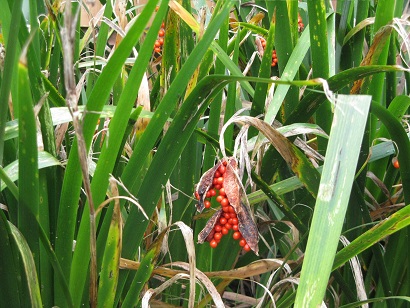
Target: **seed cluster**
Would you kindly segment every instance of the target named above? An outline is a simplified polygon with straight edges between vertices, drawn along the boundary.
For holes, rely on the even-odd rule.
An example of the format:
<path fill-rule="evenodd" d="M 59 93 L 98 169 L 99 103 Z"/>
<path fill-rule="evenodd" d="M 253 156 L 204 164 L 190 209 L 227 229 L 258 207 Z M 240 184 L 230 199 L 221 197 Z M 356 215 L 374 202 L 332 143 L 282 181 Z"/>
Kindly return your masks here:
<path fill-rule="evenodd" d="M 298 15 L 298 32 L 302 32 L 304 28 L 304 26 L 302 18 L 299 13 Z"/>
<path fill-rule="evenodd" d="M 278 61 L 278 60 L 275 48 L 272 52 L 272 59 L 271 66 L 274 67 L 277 65 Z M 302 18 L 299 13 L 298 15 L 298 32 L 302 32 L 304 28 L 304 26 Z M 266 39 L 262 37 L 259 39 L 261 40 L 261 44 L 264 51 L 266 48 Z"/>
<path fill-rule="evenodd" d="M 161 28 L 158 33 L 158 35 L 157 39 L 154 44 L 154 52 L 158 54 L 160 54 L 162 51 L 162 47 L 164 43 L 165 28 L 165 24 L 163 23 L 162 22 Z"/>
<path fill-rule="evenodd" d="M 223 236 L 228 234 L 231 229 L 233 230 L 233 239 L 238 240 L 241 247 L 247 252 L 251 250 L 250 247 L 239 231 L 239 226 L 237 214 L 227 198 L 224 186 L 224 176 L 226 169 L 227 162 L 225 160 L 215 172 L 212 184 L 209 190 L 207 191 L 204 203 L 205 208 L 211 208 L 211 203 L 210 198 L 215 197 L 217 202 L 221 204 L 222 209 L 222 213 L 218 220 L 215 224 L 207 239 L 209 241 L 211 248 L 216 248 Z M 199 195 L 196 191 L 195 195 L 197 199 L 199 199 Z"/>
<path fill-rule="evenodd" d="M 272 61 L 271 65 L 272 67 L 276 66 L 278 61 L 277 56 L 275 48 L 272 52 Z M 266 49 L 266 41 L 263 37 L 259 40 L 261 40 L 261 44 L 264 50 Z"/>

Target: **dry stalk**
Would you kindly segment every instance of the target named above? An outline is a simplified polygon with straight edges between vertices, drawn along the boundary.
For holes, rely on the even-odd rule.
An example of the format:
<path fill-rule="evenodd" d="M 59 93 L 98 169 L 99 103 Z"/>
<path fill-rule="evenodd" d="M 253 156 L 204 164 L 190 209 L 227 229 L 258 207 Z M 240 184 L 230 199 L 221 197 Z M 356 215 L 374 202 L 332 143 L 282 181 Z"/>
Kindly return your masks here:
<path fill-rule="evenodd" d="M 80 113 L 78 109 L 78 97 L 76 91 L 76 85 L 73 67 L 74 59 L 73 55 L 75 35 L 78 13 L 73 16 L 72 13 L 71 1 L 66 2 L 64 17 L 64 26 L 61 31 L 62 41 L 63 39 L 64 68 L 65 86 L 67 94 L 66 97 L 66 103 L 72 117 L 74 129 L 77 139 L 78 152 L 80 164 L 82 172 L 84 186 L 90 209 L 90 249 L 91 255 L 90 278 L 90 307 L 97 307 L 97 266 L 96 243 L 95 209 L 91 194 L 90 179 L 89 181 L 88 170 L 87 149 L 83 133 L 83 127 L 79 117 Z"/>

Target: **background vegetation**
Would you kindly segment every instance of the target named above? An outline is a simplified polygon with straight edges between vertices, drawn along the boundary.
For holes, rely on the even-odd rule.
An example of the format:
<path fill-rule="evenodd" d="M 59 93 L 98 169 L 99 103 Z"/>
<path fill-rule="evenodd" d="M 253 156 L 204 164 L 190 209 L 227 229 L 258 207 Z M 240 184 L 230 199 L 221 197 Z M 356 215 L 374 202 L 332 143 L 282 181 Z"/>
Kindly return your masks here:
<path fill-rule="evenodd" d="M 140 5 L 125 1 L 101 1 L 104 6 L 85 28 L 79 25 L 79 9 L 87 9 L 85 2 L 73 2 L 28 0 L 27 13 L 23 14 L 23 0 L 0 0 L 1 43 L 0 58 L 0 207 L 0 276 L 3 280 L 0 305 L 25 307 L 132 306 L 189 307 L 222 306 L 294 307 L 341 306 L 408 307 L 410 289 L 409 253 L 410 155 L 408 116 L 410 99 L 408 2 L 403 0 L 304 1 L 286 0 L 226 1 L 152 0 Z M 208 243 L 197 244 L 197 237 L 218 205 L 213 199 L 211 209 L 196 213 L 194 192 L 201 175 L 223 157 L 237 157 L 242 181 L 259 233 L 259 254 L 242 250 L 229 232 L 213 250 Z"/>

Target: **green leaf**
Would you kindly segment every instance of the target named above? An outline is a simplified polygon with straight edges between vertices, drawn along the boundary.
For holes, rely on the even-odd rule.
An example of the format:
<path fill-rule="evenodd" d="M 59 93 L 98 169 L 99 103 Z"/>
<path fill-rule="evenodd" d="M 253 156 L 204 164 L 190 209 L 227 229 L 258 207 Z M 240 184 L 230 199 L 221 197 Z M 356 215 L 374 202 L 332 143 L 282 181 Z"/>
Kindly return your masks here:
<path fill-rule="evenodd" d="M 335 113 L 329 140 L 329 144 L 325 160 L 317 199 L 311 226 L 300 279 L 295 301 L 295 307 L 315 307 L 320 306 L 324 296 L 341 232 L 353 181 L 360 148 L 367 119 L 367 115 L 371 100 L 370 96 L 351 96 L 338 95 Z"/>
<path fill-rule="evenodd" d="M 2 33 L 4 33 L 7 40 L 8 39 L 6 52 L 7 56 L 4 65 L 4 72 L 1 80 L 0 91 L 0 164 L 3 164 L 4 144 L 4 136 L 6 125 L 8 110 L 8 103 L 11 85 L 13 80 L 13 73 L 17 70 L 18 48 L 19 47 L 17 38 L 19 31 L 20 21 L 22 14 L 21 6 L 23 1 L 19 0 L 13 1 L 13 10 L 10 17 L 9 4 L 6 0 L 2 0 L 0 3 L 2 8 L 1 21 L 2 19 Z M 12 21 L 16 21 L 14 25 L 12 25 Z"/>
<path fill-rule="evenodd" d="M 160 252 L 162 242 L 164 238 L 165 233 L 163 231 L 158 237 L 151 248 L 147 251 L 145 255 L 142 259 L 139 268 L 136 273 L 133 280 L 128 292 L 122 304 L 122 307 L 137 307 L 141 297 L 141 293 L 142 289 L 147 282 L 151 276 L 155 266 L 157 258 Z"/>
<path fill-rule="evenodd" d="M 53 156 L 47 152 L 43 151 L 39 151 L 38 154 L 38 170 L 53 166 L 61 166 L 61 162 Z M 18 171 L 19 169 L 19 160 L 17 160 L 7 165 L 4 169 L 4 171 L 7 175 L 9 179 L 13 182 L 17 181 L 19 177 Z M 6 183 L 2 182 L 1 181 L 0 187 L 0 191 L 3 191 L 6 187 Z"/>
<path fill-rule="evenodd" d="M 13 224 L 9 223 L 11 231 L 11 234 L 18 248 L 23 266 L 24 271 L 29 293 L 28 297 L 31 307 L 42 307 L 42 303 L 41 299 L 39 283 L 37 278 L 37 274 L 36 267 L 32 253 L 25 239 L 22 234 Z M 25 298 L 24 294 L 21 294 L 22 298 Z"/>
<path fill-rule="evenodd" d="M 402 209 L 393 214 L 387 219 L 382 221 L 378 224 L 361 235 L 353 241 L 347 246 L 341 250 L 336 254 L 332 268 L 334 270 L 338 268 L 345 263 L 350 259 L 373 245 L 379 241 L 396 232 L 406 227 L 410 224 L 410 206 L 408 205 Z"/>
<path fill-rule="evenodd" d="M 32 227 L 36 225 L 35 221 L 39 216 L 39 174 L 38 169 L 37 130 L 33 104 L 28 76 L 27 68 L 24 63 L 19 62 L 19 82 L 18 86 L 19 90 L 18 102 L 19 110 L 19 157 L 18 172 L 20 180 L 19 183 L 19 190 L 18 225 L 21 232 L 26 239 L 31 249 L 37 266 L 39 261 L 39 242 L 38 229 Z"/>
<path fill-rule="evenodd" d="M 15 243 L 14 238 L 10 229 L 10 226 L 3 211 L 0 211 L 0 252 L 1 250 L 0 259 L 0 276 L 7 278 L 7 283 L 2 284 L 2 290 L 0 293 L 0 306 L 4 307 L 11 306 L 21 307 L 20 297 L 21 291 L 19 287 L 21 280 L 20 267 L 18 266 L 19 256 L 14 255 L 19 251 L 14 249 Z"/>
<path fill-rule="evenodd" d="M 98 307 L 112 307 L 114 303 L 119 274 L 119 269 L 120 257 L 122 249 L 122 221 L 121 217 L 120 204 L 117 198 L 114 202 L 114 209 L 105 249 L 102 262 L 101 270 L 99 278 L 98 297 Z M 116 195 L 118 195 L 118 190 Z"/>

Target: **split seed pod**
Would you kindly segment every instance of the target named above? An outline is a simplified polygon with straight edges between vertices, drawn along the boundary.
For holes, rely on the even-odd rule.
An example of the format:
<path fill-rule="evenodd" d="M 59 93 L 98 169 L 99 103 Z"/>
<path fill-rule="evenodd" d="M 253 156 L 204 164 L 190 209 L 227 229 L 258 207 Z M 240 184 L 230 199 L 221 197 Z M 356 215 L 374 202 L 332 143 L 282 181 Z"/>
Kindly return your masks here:
<path fill-rule="evenodd" d="M 248 200 L 245 192 L 238 176 L 238 167 L 236 159 L 231 157 L 224 160 L 227 162 L 223 185 L 225 192 L 230 204 L 234 209 L 238 219 L 238 230 L 249 246 L 257 255 L 258 252 L 258 229 L 252 217 Z M 200 213 L 204 208 L 204 202 L 207 192 L 210 190 L 215 173 L 224 161 L 219 161 L 214 167 L 204 173 L 199 182 L 195 193 L 198 197 L 198 202 L 197 209 Z M 223 211 L 220 209 L 210 218 L 205 227 L 198 235 L 198 242 L 202 243 L 212 238 L 213 234 L 211 234 Z"/>
<path fill-rule="evenodd" d="M 246 241 L 250 248 L 257 254 L 258 252 L 258 230 L 256 225 L 253 219 L 251 214 L 250 207 L 246 194 L 242 186 L 238 177 L 238 168 L 236 159 L 232 158 L 228 160 L 228 162 L 224 179 L 224 184 L 225 192 L 230 203 L 234 209 L 237 215 L 239 224 L 238 223 L 239 231 L 243 237 Z"/>
<path fill-rule="evenodd" d="M 214 227 L 219 220 L 223 211 L 220 209 L 219 211 L 215 212 L 211 218 L 208 221 L 205 227 L 198 235 L 198 243 L 202 244 L 203 243 L 206 241 L 210 241 L 213 237 L 214 233 Z"/>
<path fill-rule="evenodd" d="M 201 178 L 196 188 L 196 193 L 199 197 L 197 206 L 197 210 L 198 212 L 202 212 L 205 207 L 204 203 L 206 196 L 207 192 L 209 191 L 211 186 L 212 186 L 214 175 L 217 170 L 222 163 L 220 160 L 215 166 L 204 173 Z"/>

